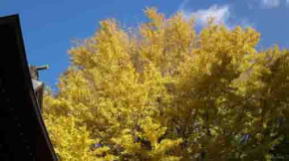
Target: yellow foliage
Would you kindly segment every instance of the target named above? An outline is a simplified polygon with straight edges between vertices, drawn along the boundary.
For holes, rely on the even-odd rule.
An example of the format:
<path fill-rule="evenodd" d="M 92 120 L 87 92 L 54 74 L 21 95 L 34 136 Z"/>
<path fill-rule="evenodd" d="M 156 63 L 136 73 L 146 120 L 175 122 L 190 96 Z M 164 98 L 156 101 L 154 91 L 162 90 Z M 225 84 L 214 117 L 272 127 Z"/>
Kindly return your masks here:
<path fill-rule="evenodd" d="M 119 26 L 116 20 L 111 19 L 100 22 L 99 28 L 93 36 L 70 50 L 71 65 L 59 80 L 57 93 L 47 93 L 44 100 L 44 115 L 46 124 L 57 153 L 62 160 L 75 161 L 187 161 L 196 160 L 213 161 L 218 160 L 227 161 L 231 160 L 246 161 L 263 160 L 272 158 L 270 151 L 286 134 L 289 112 L 288 108 L 289 96 L 289 52 L 276 47 L 263 51 L 259 51 L 255 48 L 259 41 L 260 34 L 252 28 L 244 28 L 238 27 L 231 29 L 211 23 L 198 33 L 194 30 L 194 20 L 185 20 L 180 12 L 168 18 L 153 8 L 147 8 L 145 12 L 149 20 L 138 28 L 137 32 L 130 34 Z"/>

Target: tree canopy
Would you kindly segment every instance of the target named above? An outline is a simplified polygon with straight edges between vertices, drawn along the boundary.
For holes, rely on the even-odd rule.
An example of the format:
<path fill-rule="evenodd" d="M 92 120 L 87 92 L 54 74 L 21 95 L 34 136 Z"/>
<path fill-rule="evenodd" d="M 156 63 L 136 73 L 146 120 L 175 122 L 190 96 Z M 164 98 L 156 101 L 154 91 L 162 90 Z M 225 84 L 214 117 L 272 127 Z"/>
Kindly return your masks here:
<path fill-rule="evenodd" d="M 57 153 L 62 161 L 207 161 L 267 161 L 274 160 L 276 147 L 288 137 L 289 125 L 289 51 L 280 49 L 276 46 L 262 51 L 255 49 L 261 36 L 255 29 L 238 27 L 230 29 L 223 25 L 209 24 L 197 32 L 194 26 L 194 19 L 186 19 L 180 12 L 168 18 L 153 8 L 149 8 L 144 11 L 148 18 L 148 22 L 142 24 L 131 31 L 122 28 L 116 20 L 110 19 L 100 22 L 100 26 L 94 35 L 78 44 L 69 51 L 71 64 L 59 79 L 58 89 L 56 93 L 47 92 L 44 99 L 44 118 Z"/>

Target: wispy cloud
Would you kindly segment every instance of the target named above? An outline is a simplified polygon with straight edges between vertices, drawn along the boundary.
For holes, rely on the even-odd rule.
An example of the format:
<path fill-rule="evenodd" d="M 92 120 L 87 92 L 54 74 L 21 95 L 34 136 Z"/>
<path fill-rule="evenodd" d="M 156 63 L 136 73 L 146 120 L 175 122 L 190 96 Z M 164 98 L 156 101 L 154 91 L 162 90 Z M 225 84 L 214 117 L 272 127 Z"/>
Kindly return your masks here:
<path fill-rule="evenodd" d="M 267 8 L 275 8 L 280 6 L 281 4 L 281 0 L 261 0 L 261 3 L 262 7 Z M 287 1 L 289 0 L 285 0 Z"/>
<path fill-rule="evenodd" d="M 221 6 L 215 5 L 214 5 L 206 9 L 202 9 L 194 11 L 190 11 L 183 9 L 180 10 L 183 14 L 186 19 L 188 19 L 192 17 L 195 18 L 197 25 L 199 25 L 203 26 L 207 25 L 208 22 L 211 18 L 213 21 L 213 23 L 220 24 L 227 24 L 230 16 L 230 9 L 228 5 Z"/>
<path fill-rule="evenodd" d="M 202 27 L 206 26 L 210 20 L 213 20 L 213 23 L 218 24 L 224 25 L 230 28 L 234 28 L 236 26 L 240 26 L 247 27 L 251 26 L 251 27 L 255 26 L 254 24 L 250 23 L 249 19 L 245 18 L 238 18 L 233 14 L 233 10 L 232 6 L 228 5 L 219 5 L 215 4 L 206 9 L 191 10 L 189 5 L 188 4 L 189 0 L 184 0 L 179 7 L 179 11 L 183 13 L 185 19 L 187 19 L 194 18 L 196 22 L 196 25 Z"/>
<path fill-rule="evenodd" d="M 187 4 L 188 4 L 189 0 L 183 0 L 181 4 L 179 6 L 178 10 L 184 10 L 185 9 Z M 288 1 L 289 1 L 289 0 L 288 0 Z"/>
<path fill-rule="evenodd" d="M 286 5 L 286 7 L 289 7 L 289 0 L 259 0 L 261 1 L 257 0 L 261 3 L 259 3 L 260 5 L 263 9 L 268 9 L 282 7 L 280 6 Z"/>

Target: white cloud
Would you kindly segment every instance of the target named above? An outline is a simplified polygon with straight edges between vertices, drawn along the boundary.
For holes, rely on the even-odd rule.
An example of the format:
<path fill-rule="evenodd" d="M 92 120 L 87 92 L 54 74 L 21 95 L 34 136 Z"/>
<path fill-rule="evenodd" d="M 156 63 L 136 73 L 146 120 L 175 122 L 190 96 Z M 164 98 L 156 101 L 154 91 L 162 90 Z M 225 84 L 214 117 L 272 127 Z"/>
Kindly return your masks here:
<path fill-rule="evenodd" d="M 181 11 L 184 15 L 184 17 L 188 19 L 192 17 L 194 17 L 196 21 L 197 25 L 205 26 L 211 18 L 213 18 L 213 22 L 217 24 L 227 24 L 230 16 L 230 9 L 228 5 L 221 6 L 215 5 L 214 5 L 206 9 L 202 9 L 195 11 L 191 12 L 184 9 L 181 9 Z"/>
<path fill-rule="evenodd" d="M 269 8 L 275 8 L 280 6 L 281 4 L 281 0 L 261 0 L 261 3 L 262 7 Z M 288 0 L 285 1 L 288 2 Z"/>
<path fill-rule="evenodd" d="M 287 8 L 289 5 L 289 0 L 261 0 L 260 3 L 261 7 L 267 9 L 273 8 L 277 8 L 283 5 L 286 5 Z"/>
<path fill-rule="evenodd" d="M 197 26 L 202 27 L 206 26 L 210 20 L 213 20 L 213 23 L 218 24 L 224 25 L 231 29 L 237 26 L 248 27 L 254 27 L 255 25 L 249 21 L 249 19 L 245 17 L 237 17 L 234 14 L 233 6 L 227 4 L 223 5 L 219 5 L 215 4 L 211 5 L 210 7 L 206 9 L 202 9 L 194 10 L 190 9 L 190 5 L 188 5 L 190 1 L 191 0 L 183 0 L 183 1 L 180 5 L 178 11 L 182 13 L 183 13 L 185 19 L 187 19 L 194 18 Z"/>

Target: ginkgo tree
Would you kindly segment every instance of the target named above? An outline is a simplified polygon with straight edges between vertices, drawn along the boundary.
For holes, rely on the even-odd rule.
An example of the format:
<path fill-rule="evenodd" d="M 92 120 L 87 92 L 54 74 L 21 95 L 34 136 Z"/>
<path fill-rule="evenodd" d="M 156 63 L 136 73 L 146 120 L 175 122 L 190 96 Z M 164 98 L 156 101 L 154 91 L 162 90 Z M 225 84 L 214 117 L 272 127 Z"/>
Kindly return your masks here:
<path fill-rule="evenodd" d="M 197 32 L 194 27 L 194 19 L 186 19 L 180 12 L 168 18 L 153 8 L 149 8 L 144 11 L 148 18 L 148 22 L 142 24 L 132 32 L 122 28 L 116 20 L 110 19 L 100 22 L 100 27 L 93 36 L 76 45 L 69 51 L 71 64 L 59 79 L 57 92 L 45 92 L 43 115 L 50 134 L 51 139 L 61 160 L 66 161 L 188 161 L 196 160 L 209 161 L 240 161 L 273 160 L 277 153 L 275 149 L 288 138 L 289 124 L 289 51 L 280 49 L 276 46 L 267 50 L 260 51 L 256 49 L 261 34 L 252 28 L 237 27 L 230 29 L 222 25 L 217 25 L 212 22 Z"/>

